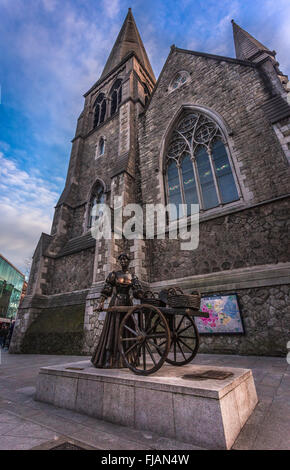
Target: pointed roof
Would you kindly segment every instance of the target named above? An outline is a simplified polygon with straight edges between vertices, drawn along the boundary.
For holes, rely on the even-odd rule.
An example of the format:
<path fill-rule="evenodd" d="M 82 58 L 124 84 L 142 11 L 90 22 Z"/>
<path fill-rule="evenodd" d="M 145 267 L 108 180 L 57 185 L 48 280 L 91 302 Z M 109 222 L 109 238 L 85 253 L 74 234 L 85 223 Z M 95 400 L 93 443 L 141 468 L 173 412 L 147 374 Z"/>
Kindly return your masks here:
<path fill-rule="evenodd" d="M 153 79 L 155 80 L 154 72 L 153 71 L 141 38 L 138 30 L 132 13 L 131 8 L 129 8 L 128 13 L 118 36 L 102 73 L 101 79 L 105 76 L 120 63 L 125 56 L 129 53 L 133 51 L 137 56 L 143 66 L 148 72 Z"/>
<path fill-rule="evenodd" d="M 257 40 L 246 31 L 243 29 L 232 20 L 233 32 L 235 46 L 236 54 L 237 59 L 246 60 L 251 60 L 252 57 L 258 53 L 265 53 L 273 57 L 275 55 L 273 51 L 271 51 L 265 46 Z"/>

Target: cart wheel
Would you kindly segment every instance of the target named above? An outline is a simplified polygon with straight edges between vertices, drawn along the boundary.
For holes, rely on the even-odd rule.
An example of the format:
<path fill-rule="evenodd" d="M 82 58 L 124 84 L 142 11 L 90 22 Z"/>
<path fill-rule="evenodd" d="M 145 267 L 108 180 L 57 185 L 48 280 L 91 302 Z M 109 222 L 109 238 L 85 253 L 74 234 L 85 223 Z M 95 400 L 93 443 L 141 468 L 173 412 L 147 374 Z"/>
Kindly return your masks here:
<path fill-rule="evenodd" d="M 193 317 L 185 314 L 176 315 L 172 315 L 169 320 L 169 325 L 171 333 L 171 346 L 166 362 L 173 365 L 182 366 L 192 361 L 192 359 L 196 356 L 199 346 L 199 334 L 195 323 Z"/>
<path fill-rule="evenodd" d="M 136 374 L 143 375 L 148 375 L 158 370 L 163 365 L 168 353 L 170 345 L 170 331 L 165 317 L 157 307 L 151 305 L 143 304 L 134 307 L 125 315 L 120 325 L 119 338 L 119 349 L 122 356 L 127 367 Z"/>

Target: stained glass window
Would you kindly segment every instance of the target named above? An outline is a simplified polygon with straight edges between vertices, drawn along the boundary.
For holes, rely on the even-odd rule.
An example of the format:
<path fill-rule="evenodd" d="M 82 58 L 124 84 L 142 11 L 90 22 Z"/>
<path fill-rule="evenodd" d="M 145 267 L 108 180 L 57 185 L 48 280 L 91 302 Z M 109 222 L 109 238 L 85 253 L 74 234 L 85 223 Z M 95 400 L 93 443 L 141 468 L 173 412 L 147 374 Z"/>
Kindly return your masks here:
<path fill-rule="evenodd" d="M 176 205 L 177 213 L 179 204 L 182 204 L 181 190 L 180 186 L 180 182 L 178 169 L 176 163 L 172 159 L 168 165 L 168 169 L 167 173 L 168 177 L 168 190 L 169 202 L 170 204 L 174 204 Z M 173 219 L 177 216 L 172 212 L 170 215 L 171 219 Z"/>
<path fill-rule="evenodd" d="M 196 161 L 197 165 L 200 184 L 202 193 L 203 205 L 203 209 L 209 209 L 217 206 L 219 203 L 211 169 L 209 157 L 205 147 L 200 147 L 196 153 Z"/>
<path fill-rule="evenodd" d="M 104 94 L 102 93 L 100 93 L 97 98 L 95 102 L 95 106 L 94 123 L 94 127 L 96 127 L 103 122 L 104 122 L 106 115 L 106 99 Z"/>
<path fill-rule="evenodd" d="M 219 188 L 220 190 L 222 202 L 227 203 L 239 199 L 237 190 L 231 169 L 227 153 L 224 145 L 220 139 L 214 142 L 212 149 L 212 155 Z"/>
<path fill-rule="evenodd" d="M 193 166 L 188 152 L 182 160 L 181 168 L 182 170 L 182 175 L 184 195 L 185 201 L 188 206 L 187 215 L 190 215 L 190 204 L 198 204 L 198 197 L 195 178 L 194 175 Z"/>
<path fill-rule="evenodd" d="M 206 115 L 198 112 L 191 112 L 182 117 L 178 122 L 174 129 L 170 140 L 166 157 L 167 167 L 168 199 L 171 204 L 187 204 L 187 214 L 190 215 L 190 204 L 199 204 L 201 210 L 206 210 L 238 200 L 239 196 L 225 144 L 225 139 L 218 125 Z"/>

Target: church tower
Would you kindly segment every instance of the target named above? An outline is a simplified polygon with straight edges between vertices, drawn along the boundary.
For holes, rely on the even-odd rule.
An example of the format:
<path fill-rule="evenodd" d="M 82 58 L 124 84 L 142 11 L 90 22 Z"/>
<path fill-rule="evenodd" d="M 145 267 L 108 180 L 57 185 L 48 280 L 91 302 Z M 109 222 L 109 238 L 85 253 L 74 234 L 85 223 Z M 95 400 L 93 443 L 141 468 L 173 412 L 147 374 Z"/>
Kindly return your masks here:
<path fill-rule="evenodd" d="M 133 271 L 146 281 L 146 270 L 143 265 L 145 244 L 142 240 L 126 241 L 114 234 L 111 240 L 96 241 L 92 236 L 90 229 L 96 217 L 95 208 L 96 203 L 104 203 L 113 208 L 114 198 L 119 196 L 118 205 L 124 205 L 136 202 L 136 174 L 137 128 L 138 116 L 144 109 L 156 82 L 154 74 L 130 7 L 126 18 L 99 79 L 84 96 L 85 100 L 84 108 L 78 119 L 77 128 L 72 144 L 72 149 L 65 187 L 56 206 L 54 218 L 50 235 L 42 234 L 34 255 L 27 297 L 18 316 L 21 327 L 17 329 L 12 348 L 16 351 L 20 350 L 24 352 L 49 350 L 49 344 L 40 345 L 35 343 L 36 339 L 33 330 L 35 324 L 34 320 L 39 317 L 40 312 L 45 313 L 37 323 L 40 329 L 45 329 L 45 325 L 39 325 L 44 318 L 50 324 L 55 316 L 62 317 L 60 329 L 75 336 L 70 329 L 74 329 L 73 322 L 78 324 L 79 345 L 77 348 L 71 345 L 76 352 L 88 352 L 92 346 L 92 332 L 82 339 L 82 330 L 85 323 L 85 332 L 99 329 L 94 323 L 93 306 L 106 276 L 111 271 L 116 268 L 118 255 L 124 250 L 131 254 Z M 63 352 L 61 345 L 57 345 L 59 352 Z M 85 344 L 83 350 L 81 345 L 83 339 Z"/>

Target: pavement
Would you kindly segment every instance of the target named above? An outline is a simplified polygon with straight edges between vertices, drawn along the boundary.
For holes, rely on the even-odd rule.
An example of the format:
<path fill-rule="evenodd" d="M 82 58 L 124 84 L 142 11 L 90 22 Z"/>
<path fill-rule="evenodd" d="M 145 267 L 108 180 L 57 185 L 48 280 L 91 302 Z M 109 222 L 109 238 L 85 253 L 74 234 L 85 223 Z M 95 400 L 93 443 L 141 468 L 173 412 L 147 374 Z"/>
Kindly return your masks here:
<path fill-rule="evenodd" d="M 34 401 L 35 383 L 40 367 L 74 362 L 89 359 L 83 356 L 23 355 L 13 355 L 1 349 L 0 366 L 0 450 L 13 450 L 46 449 L 69 442 L 73 445 L 90 449 L 115 450 L 197 450 L 198 448 L 182 442 L 162 437 L 150 432 L 144 432 L 99 420 L 79 413 Z M 290 367 L 285 358 L 252 356 L 220 355 L 198 354 L 194 360 L 194 364 L 246 368 L 252 369 L 259 401 L 257 406 L 242 430 L 232 449 L 237 450 L 290 450 Z"/>

